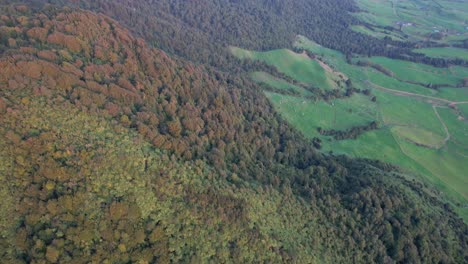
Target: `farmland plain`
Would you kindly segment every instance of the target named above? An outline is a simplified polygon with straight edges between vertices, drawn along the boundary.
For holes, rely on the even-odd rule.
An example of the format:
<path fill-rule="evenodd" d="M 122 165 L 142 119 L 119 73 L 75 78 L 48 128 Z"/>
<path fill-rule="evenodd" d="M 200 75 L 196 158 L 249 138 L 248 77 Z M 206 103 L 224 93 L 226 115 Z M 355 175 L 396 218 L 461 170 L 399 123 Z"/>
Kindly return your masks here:
<path fill-rule="evenodd" d="M 435 48 L 429 48 L 415 49 L 414 52 L 420 53 L 430 57 L 437 58 L 448 58 L 459 59 L 468 60 L 468 50 L 459 48 L 451 47 L 437 47 Z"/>
<path fill-rule="evenodd" d="M 355 14 L 357 18 L 366 23 L 373 25 L 373 27 L 353 27 L 353 30 L 379 38 L 390 37 L 394 39 L 402 39 L 423 40 L 430 39 L 437 42 L 447 44 L 456 44 L 468 37 L 468 26 L 466 23 L 466 17 L 468 17 L 468 2 L 464 1 L 444 0 L 425 1 L 413 0 L 404 1 L 392 0 L 356 0 L 357 4 L 361 11 Z M 381 32 L 387 32 L 386 34 Z"/>
<path fill-rule="evenodd" d="M 300 97 L 279 92 L 265 91 L 266 95 L 285 119 L 310 139 L 320 138 L 322 151 L 381 160 L 400 166 L 404 171 L 410 171 L 423 181 L 437 187 L 441 196 L 454 206 L 461 217 L 468 221 L 468 179 L 467 175 L 468 147 L 468 124 L 466 120 L 468 112 L 468 87 L 457 87 L 468 74 L 467 68 L 460 67 L 438 68 L 426 65 L 381 57 L 364 58 L 360 57 L 353 58 L 352 63 L 347 63 L 344 55 L 336 51 L 325 48 L 302 36 L 298 36 L 294 44 L 295 50 L 278 50 L 267 52 L 256 52 L 231 47 L 231 52 L 239 58 L 263 61 L 300 83 L 314 87 L 324 87 L 345 94 L 346 86 L 336 85 L 340 75 L 350 79 L 354 88 L 369 91 L 323 100 L 311 100 L 303 89 Z M 321 135 L 318 129 L 345 131 L 374 122 L 378 122 L 378 128 L 364 132 L 354 139 L 335 140 L 332 136 Z M 294 89 L 300 93 L 302 88 L 294 85 L 285 80 L 270 74 L 255 72 L 251 74 L 253 80 L 278 89 Z M 358 66 L 356 62 L 365 60 L 391 72 L 390 76 L 370 66 Z M 441 86 L 436 89 L 430 88 L 430 83 Z"/>

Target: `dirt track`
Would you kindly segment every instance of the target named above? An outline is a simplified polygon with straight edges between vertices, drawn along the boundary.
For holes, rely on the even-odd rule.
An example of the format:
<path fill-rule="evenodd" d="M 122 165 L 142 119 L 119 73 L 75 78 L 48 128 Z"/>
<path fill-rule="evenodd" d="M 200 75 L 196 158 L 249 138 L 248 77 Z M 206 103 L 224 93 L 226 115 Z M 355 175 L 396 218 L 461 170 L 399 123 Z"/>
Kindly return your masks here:
<path fill-rule="evenodd" d="M 438 149 L 446 145 L 446 143 L 451 139 L 451 135 L 445 122 L 439 114 L 436 107 L 440 107 L 444 108 L 459 104 L 468 104 L 468 101 L 463 101 L 457 102 L 444 99 L 430 96 L 417 94 L 409 92 L 401 91 L 387 88 L 380 86 L 368 81 L 364 81 L 373 87 L 380 90 L 391 93 L 395 95 L 400 96 L 410 97 L 425 101 L 432 104 L 433 109 L 435 114 L 439 120 L 443 127 L 446 133 L 446 137 L 443 141 L 442 145 L 436 149 Z"/>
<path fill-rule="evenodd" d="M 434 105 L 447 105 L 447 106 L 451 105 L 464 104 L 468 104 L 468 101 L 463 101 L 457 102 L 435 97 L 408 92 L 392 89 L 386 88 L 375 84 L 369 81 L 364 81 L 369 84 L 373 87 L 377 89 L 381 90 L 400 96 L 412 97 L 417 99 L 424 100 L 427 102 L 431 103 Z"/>
<path fill-rule="evenodd" d="M 442 119 L 437 110 L 437 106 L 434 105 L 432 106 L 436 115 L 444 128 L 445 131 L 447 136 L 446 137 L 443 142 L 442 146 L 444 146 L 451 137 L 451 135 L 446 124 L 445 125 L 445 121 Z"/>

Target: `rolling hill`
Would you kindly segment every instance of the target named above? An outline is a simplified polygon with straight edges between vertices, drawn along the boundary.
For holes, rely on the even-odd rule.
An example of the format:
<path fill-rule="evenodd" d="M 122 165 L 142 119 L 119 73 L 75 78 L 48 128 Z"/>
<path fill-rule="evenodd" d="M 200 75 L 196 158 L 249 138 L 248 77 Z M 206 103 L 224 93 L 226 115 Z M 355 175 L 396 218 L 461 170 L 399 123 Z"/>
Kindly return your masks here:
<path fill-rule="evenodd" d="M 190 262 L 199 263 L 279 262 L 300 263 L 397 262 L 429 263 L 434 262 L 461 263 L 467 259 L 467 226 L 433 188 L 411 178 L 397 167 L 378 161 L 320 153 L 312 143 L 285 120 L 256 83 L 244 77 L 174 57 L 136 37 L 117 21 L 106 15 L 80 9 L 53 5 L 35 6 L 39 1 L 31 1 L 29 5 L 5 4 L 0 7 L 0 181 L 1 216 L 0 257 L 5 263 L 87 263 L 91 262 L 116 263 Z"/>

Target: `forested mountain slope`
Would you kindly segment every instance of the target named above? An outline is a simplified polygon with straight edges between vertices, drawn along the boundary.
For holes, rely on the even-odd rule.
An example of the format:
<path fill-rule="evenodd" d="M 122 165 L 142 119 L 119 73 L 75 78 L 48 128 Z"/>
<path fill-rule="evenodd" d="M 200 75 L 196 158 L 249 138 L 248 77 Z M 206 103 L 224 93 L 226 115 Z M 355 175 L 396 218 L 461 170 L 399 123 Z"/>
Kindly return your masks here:
<path fill-rule="evenodd" d="M 327 262 L 331 263 L 364 262 L 460 263 L 467 260 L 467 226 L 427 188 L 400 175 L 396 168 L 377 162 L 322 155 L 278 116 L 261 92 L 250 82 L 180 60 L 173 60 L 165 52 L 148 47 L 144 40 L 133 37 L 113 19 L 86 11 L 49 6 L 37 12 L 27 6 L 3 6 L 0 21 L 2 51 L 0 61 L 0 140 L 1 250 L 1 259 L 7 262 L 109 262 L 113 263 L 148 262 Z"/>
<path fill-rule="evenodd" d="M 72 5 L 91 10 L 101 12 L 116 19 L 121 23 L 156 46 L 166 51 L 198 62 L 207 63 L 220 67 L 230 63 L 231 59 L 225 59 L 229 54 L 224 50 L 228 45 L 232 45 L 257 50 L 266 50 L 291 46 L 293 40 L 297 34 L 305 35 L 321 44 L 330 48 L 337 49 L 346 54 L 357 53 L 364 54 L 401 56 L 405 54 L 412 54 L 411 49 L 416 44 L 394 41 L 389 39 L 381 40 L 351 30 L 350 25 L 361 24 L 351 13 L 359 11 L 353 0 L 336 0 L 326 1 L 310 0 L 288 1 L 264 0 L 258 1 L 204 0 L 200 1 L 160 0 L 156 1 L 136 0 L 119 0 L 115 1 L 105 0 L 91 1 L 55 0 L 51 1 L 37 0 L 24 2 L 41 4 L 47 2 L 65 5 Z"/>

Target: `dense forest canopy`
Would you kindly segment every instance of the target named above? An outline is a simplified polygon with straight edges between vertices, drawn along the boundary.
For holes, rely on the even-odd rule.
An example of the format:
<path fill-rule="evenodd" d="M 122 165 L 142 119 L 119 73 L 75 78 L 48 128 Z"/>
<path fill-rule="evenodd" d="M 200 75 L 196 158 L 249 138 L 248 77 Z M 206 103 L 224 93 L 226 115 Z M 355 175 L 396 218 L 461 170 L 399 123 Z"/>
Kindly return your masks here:
<path fill-rule="evenodd" d="M 225 43 L 237 44 L 264 49 L 286 45 L 296 32 L 290 29 L 305 30 L 323 43 L 354 52 L 375 49 L 376 54 L 387 52 L 387 43 L 347 30 L 345 26 L 355 20 L 346 13 L 355 9 L 352 1 L 47 1 L 56 4 L 75 4 L 104 14 L 56 5 L 41 5 L 44 1 L 28 1 L 26 6 L 3 2 L 0 20 L 0 138 L 0 175 L 1 217 L 0 258 L 8 263 L 68 263 L 107 262 L 111 263 L 196 262 L 280 262 L 303 263 L 313 262 L 346 263 L 350 261 L 365 263 L 461 263 L 467 261 L 468 227 L 432 189 L 402 174 L 396 167 L 377 161 L 322 154 L 307 140 L 282 119 L 255 83 L 244 77 L 199 64 L 218 62 L 223 65 Z M 144 38 L 136 38 L 123 25 Z M 168 53 L 180 54 L 183 58 L 172 58 Z M 357 44 L 344 45 L 349 37 Z"/>
<path fill-rule="evenodd" d="M 426 63 L 445 68 L 448 64 L 467 65 L 466 61 L 458 59 L 432 58 L 411 51 L 416 47 L 431 47 L 440 45 L 429 40 L 421 42 L 396 41 L 390 38 L 379 39 L 351 30 L 352 25 L 368 25 L 355 17 L 354 13 L 360 11 L 353 0 L 343 0 L 321 1 L 311 0 L 289 1 L 232 1 L 228 0 L 178 1 L 146 1 L 142 0 L 134 1 L 121 0 L 113 1 L 105 0 L 91 1 L 37 0 L 32 2 L 39 4 L 47 2 L 77 6 L 106 14 L 128 27 L 136 34 L 144 38 L 150 43 L 168 52 L 197 62 L 206 63 L 231 71 L 236 68 L 225 48 L 231 45 L 257 50 L 266 50 L 289 47 L 297 35 L 304 35 L 324 46 L 337 50 L 349 55 L 355 54 L 387 56 Z"/>
<path fill-rule="evenodd" d="M 93 1 L 67 1 L 59 0 L 45 1 L 38 0 L 29 2 L 41 3 L 48 2 L 72 5 L 101 12 L 116 19 L 156 46 L 168 52 L 173 53 L 198 62 L 207 63 L 218 66 L 229 64 L 229 60 L 222 58 L 229 55 L 224 51 L 227 45 L 241 46 L 245 48 L 264 50 L 290 46 L 297 34 L 305 35 L 325 46 L 339 50 L 346 54 L 356 53 L 370 55 L 386 55 L 401 56 L 408 54 L 415 56 L 410 49 L 416 44 L 393 41 L 388 39 L 380 40 L 351 30 L 349 26 L 363 23 L 350 14 L 358 9 L 352 0 L 313 1 L 309 0 L 291 1 L 232 1 L 228 0 L 216 1 L 212 0 L 196 1 L 145 1 L 141 0 L 135 1 L 120 0 L 114 1 L 105 0 Z"/>

